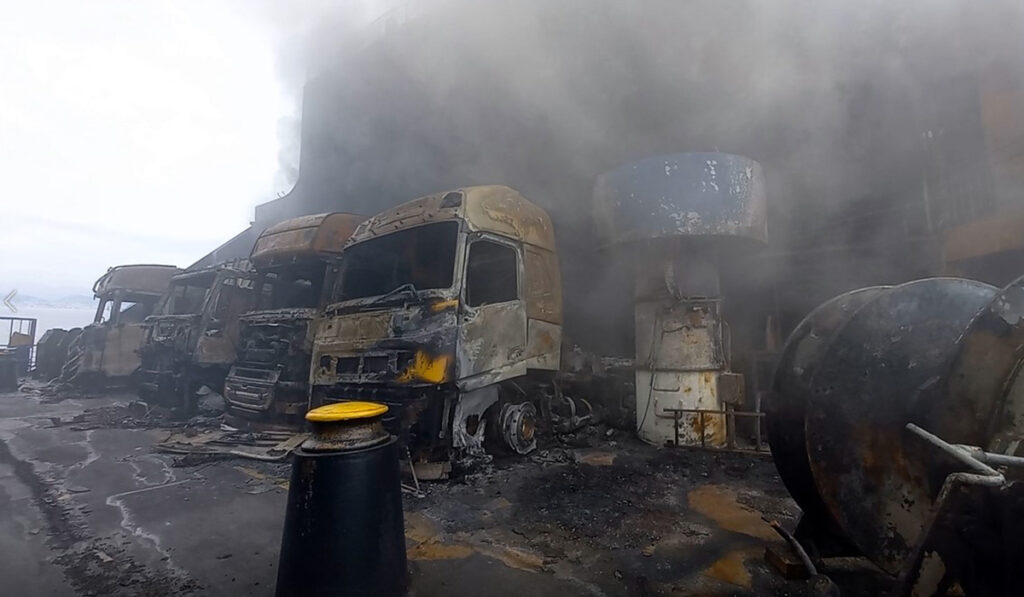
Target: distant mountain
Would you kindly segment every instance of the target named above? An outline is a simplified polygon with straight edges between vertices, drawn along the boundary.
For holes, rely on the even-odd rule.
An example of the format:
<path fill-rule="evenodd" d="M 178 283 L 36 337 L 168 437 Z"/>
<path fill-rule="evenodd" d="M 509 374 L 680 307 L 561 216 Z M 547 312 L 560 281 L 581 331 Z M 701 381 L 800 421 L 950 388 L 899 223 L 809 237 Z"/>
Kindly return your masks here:
<path fill-rule="evenodd" d="M 30 295 L 24 295 L 19 293 L 14 297 L 12 301 L 16 307 L 37 308 L 53 308 L 72 309 L 91 308 L 95 306 L 95 299 L 88 295 L 70 295 L 57 298 L 46 299 Z"/>

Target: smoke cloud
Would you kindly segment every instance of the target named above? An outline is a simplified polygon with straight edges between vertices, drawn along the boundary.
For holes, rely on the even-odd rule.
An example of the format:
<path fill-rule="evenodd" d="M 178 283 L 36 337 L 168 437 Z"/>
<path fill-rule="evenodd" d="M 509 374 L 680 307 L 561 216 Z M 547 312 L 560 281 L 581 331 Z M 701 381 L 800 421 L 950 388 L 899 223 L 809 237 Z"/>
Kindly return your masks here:
<path fill-rule="evenodd" d="M 318 26 L 300 35 L 302 52 L 290 49 L 282 68 L 293 85 L 305 79 L 300 175 L 290 203 L 307 212 L 332 208 L 371 213 L 423 194 L 470 184 L 510 184 L 552 212 L 564 261 L 577 262 L 601 243 L 591 234 L 590 195 L 597 174 L 647 155 L 685 151 L 723 151 L 745 155 L 763 163 L 768 178 L 770 255 L 735 271 L 734 292 L 761 297 L 765 312 L 778 309 L 798 317 L 818 301 L 850 288 L 934 273 L 936 233 L 1001 199 L 988 174 L 991 147 L 985 133 L 983 94 L 991 80 L 1020 78 L 1020 9 L 1010 2 L 972 3 L 954 0 L 814 2 L 804 0 L 715 2 L 567 0 L 557 2 L 439 0 L 396 5 L 358 4 L 319 13 Z M 608 304 L 623 301 L 619 272 L 566 268 L 567 301 L 577 296 L 589 322 Z M 360 23 L 341 35 L 339 23 Z"/>

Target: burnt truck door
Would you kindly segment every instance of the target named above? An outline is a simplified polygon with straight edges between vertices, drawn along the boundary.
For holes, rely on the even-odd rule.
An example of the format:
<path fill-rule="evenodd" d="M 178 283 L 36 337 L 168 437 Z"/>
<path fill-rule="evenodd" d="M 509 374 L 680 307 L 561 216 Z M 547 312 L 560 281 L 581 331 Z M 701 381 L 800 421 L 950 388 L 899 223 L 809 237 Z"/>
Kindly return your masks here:
<path fill-rule="evenodd" d="M 132 375 L 142 363 L 138 351 L 144 339 L 145 331 L 142 322 L 152 312 L 153 300 L 135 302 L 122 291 L 118 291 L 113 302 L 109 322 L 104 326 L 106 337 L 103 345 L 102 368 L 104 374 L 110 377 L 126 377 Z"/>
<path fill-rule="evenodd" d="M 472 391 L 496 382 L 526 374 L 525 348 L 527 331 L 527 316 L 521 289 L 523 277 L 521 247 L 499 236 L 474 232 L 468 237 L 461 303 L 459 333 L 457 350 L 458 384 L 461 391 Z"/>
<path fill-rule="evenodd" d="M 256 290 L 256 280 L 237 271 L 222 271 L 218 275 L 207 303 L 204 307 L 197 338 L 193 362 L 201 366 L 210 365 L 230 365 L 237 359 L 236 346 L 240 322 L 239 317 L 256 307 L 259 296 Z"/>

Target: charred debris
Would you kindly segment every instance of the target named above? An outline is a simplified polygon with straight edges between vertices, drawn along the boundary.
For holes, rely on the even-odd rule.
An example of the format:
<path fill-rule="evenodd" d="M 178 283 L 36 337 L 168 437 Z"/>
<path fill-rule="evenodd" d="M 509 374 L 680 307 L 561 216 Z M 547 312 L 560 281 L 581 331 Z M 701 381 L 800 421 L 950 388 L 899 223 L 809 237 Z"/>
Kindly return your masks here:
<path fill-rule="evenodd" d="M 135 265 L 113 268 L 96 283 L 97 317 L 84 330 L 49 330 L 39 341 L 35 369 L 55 398 L 127 385 L 143 402 L 54 425 L 156 427 L 174 431 L 160 448 L 189 459 L 226 455 L 281 462 L 303 439 L 305 411 L 333 403 L 365 400 L 389 406 L 382 425 L 398 439 L 408 494 L 424 497 L 421 480 L 459 479 L 419 501 L 460 543 L 441 543 L 407 519 L 406 536 L 423 559 L 496 548 L 494 539 L 563 556 L 578 542 L 597 549 L 596 559 L 636 594 L 672 594 L 661 554 L 697 544 L 704 577 L 769 561 L 774 578 L 801 579 L 797 593 L 1012 594 L 1022 555 L 1020 472 L 1024 455 L 1022 238 L 1020 139 L 1024 94 L 1016 43 L 1021 19 L 1016 9 L 972 6 L 961 11 L 862 3 L 802 27 L 784 2 L 746 12 L 706 8 L 699 19 L 662 17 L 681 9 L 669 2 L 647 12 L 608 2 L 502 3 L 504 12 L 456 1 L 428 12 L 390 12 L 340 61 L 326 65 L 304 87 L 301 174 L 291 194 L 257 208 L 256 224 L 189 268 Z M 546 51 L 540 71 L 516 52 L 493 51 L 495 20 L 530 32 L 526 45 Z M 678 518 L 691 510 L 744 537 L 740 552 L 714 553 L 715 532 Z M 736 43 L 685 61 L 724 29 Z M 634 575 L 610 554 L 624 545 L 638 553 Z M 793 77 L 761 79 L 761 57 Z M 770 452 L 778 475 L 751 464 Z M 752 492 L 721 491 L 725 477 Z M 666 151 L 721 147 L 737 153 Z M 478 23 L 451 36 L 451 22 Z M 481 495 L 494 507 L 475 518 Z M 843 570 L 851 558 L 863 564 L 856 575 Z M 540 556 L 531 569 L 555 570 Z M 770 97 L 751 99 L 748 83 Z M 644 35 L 623 35 L 623 21 Z M 500 555 L 521 564 L 523 551 Z"/>
<path fill-rule="evenodd" d="M 631 262 L 635 356 L 597 355 L 570 341 L 563 327 L 566 301 L 555 227 L 545 210 L 506 185 L 466 187 L 421 197 L 372 216 L 332 213 L 293 218 L 262 231 L 247 259 L 181 270 L 168 266 L 135 265 L 113 268 L 96 283 L 96 321 L 77 334 L 48 331 L 39 345 L 37 373 L 53 373 L 64 359 L 55 383 L 92 389 L 119 384 L 133 386 L 144 405 L 113 420 L 118 425 L 179 428 L 158 448 L 192 458 L 203 454 L 280 461 L 302 442 L 305 412 L 336 402 L 367 401 L 387 405 L 382 426 L 398 440 L 412 494 L 422 480 L 471 477 L 497 455 L 513 459 L 541 451 L 543 460 L 599 422 L 601 434 L 634 433 L 647 444 L 757 453 L 771 451 L 783 482 L 804 513 L 793 531 L 773 525 L 792 547 L 769 546 L 767 557 L 784 575 L 819 577 L 831 557 L 865 557 L 891 576 L 895 590 L 908 593 L 960 587 L 972 594 L 1003 592 L 1020 558 L 1015 514 L 1022 506 L 1016 473 L 1024 464 L 1017 372 L 1020 364 L 1021 281 L 1002 289 L 960 278 L 938 278 L 848 292 L 820 306 L 795 328 L 780 352 L 773 379 L 749 378 L 734 370 L 729 320 L 721 277 L 735 263 L 753 260 L 767 239 L 767 191 L 761 165 L 745 157 L 718 153 L 688 153 L 651 157 L 599 176 L 593 195 L 595 229 L 604 242 L 600 253 Z M 965 537 L 956 530 L 966 520 L 973 520 L 979 534 Z"/>
<path fill-rule="evenodd" d="M 733 411 L 744 410 L 743 376 L 729 371 L 728 334 L 722 323 L 717 275 L 719 247 L 732 234 L 751 247 L 765 240 L 765 191 L 759 165 L 745 158 L 723 154 L 682 154 L 647 159 L 638 174 L 610 175 L 599 183 L 594 208 L 611 246 L 652 265 L 649 277 L 638 282 L 638 298 L 656 303 L 642 317 L 636 357 L 658 368 L 666 383 L 653 384 L 654 374 L 634 371 L 632 357 L 592 353 L 563 335 L 563 282 L 554 226 L 546 211 L 507 186 L 477 186 L 425 196 L 368 218 L 338 213 L 304 216 L 269 227 L 259 235 L 247 259 L 178 270 L 153 266 L 122 266 L 116 291 L 109 273 L 97 283 L 100 312 L 83 337 L 96 337 L 86 361 L 115 362 L 88 383 L 131 383 L 144 403 L 194 415 L 201 395 L 222 395 L 228 422 L 236 428 L 299 431 L 305 411 L 333 401 L 372 400 L 389 405 L 388 429 L 403 440 L 413 467 L 425 478 L 447 476 L 452 462 L 488 460 L 493 453 L 529 454 L 536 449 L 538 430 L 571 433 L 598 419 L 627 428 L 650 422 L 642 438 L 652 444 L 735 446 L 760 433 L 739 433 Z M 106 298 L 109 293 L 139 292 L 129 274 L 142 274 L 163 271 L 161 298 L 144 303 L 147 313 L 129 322 L 119 300 Z M 86 378 L 76 342 L 59 381 L 73 384 Z M 694 280 L 678 260 L 690 245 L 708 254 Z M 39 361 L 60 360 L 62 346 L 44 343 Z M 645 390 L 640 415 L 631 389 L 641 382 Z M 630 205 L 626 195 L 646 197 L 647 201 Z M 678 345 L 695 351 L 675 356 Z"/>

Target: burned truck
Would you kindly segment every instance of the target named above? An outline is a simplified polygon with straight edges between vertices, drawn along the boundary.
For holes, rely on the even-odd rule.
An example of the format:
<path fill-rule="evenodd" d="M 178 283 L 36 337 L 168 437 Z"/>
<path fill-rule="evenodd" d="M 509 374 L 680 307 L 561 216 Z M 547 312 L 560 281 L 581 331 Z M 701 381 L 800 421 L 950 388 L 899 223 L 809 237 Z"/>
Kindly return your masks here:
<path fill-rule="evenodd" d="M 308 404 L 308 387 L 310 359 L 317 316 L 330 294 L 337 270 L 336 260 L 356 227 L 366 217 L 343 213 L 328 213 L 295 218 L 268 228 L 258 237 L 250 256 L 250 262 L 257 272 L 256 283 L 261 290 L 256 310 L 242 316 L 240 322 L 237 362 L 233 365 L 226 379 L 224 397 L 229 414 L 238 419 L 266 424 L 300 424 Z"/>
<path fill-rule="evenodd" d="M 372 400 L 389 405 L 387 425 L 405 440 L 416 462 L 448 462 L 452 449 L 461 454 L 481 454 L 487 444 L 525 454 L 536 447 L 537 405 L 531 400 L 550 388 L 560 363 L 562 320 L 561 280 L 552 224 L 547 213 L 514 190 L 503 186 L 478 186 L 422 197 L 370 218 L 357 227 L 345 250 L 333 295 L 315 337 L 311 367 L 311 406 L 350 400 Z"/>
<path fill-rule="evenodd" d="M 182 272 L 179 268 L 167 265 L 140 265 L 113 266 L 93 285 L 93 294 L 99 301 L 93 323 L 87 326 L 70 342 L 61 374 L 62 381 L 94 386 L 126 382 L 134 377 L 140 366 L 139 350 L 145 335 L 143 322 L 152 313 L 169 286 L 172 277 Z"/>
<path fill-rule="evenodd" d="M 140 397 L 147 402 L 192 412 L 196 405 L 196 393 L 203 385 L 222 394 L 225 378 L 231 365 L 235 362 L 240 316 L 254 308 L 257 302 L 255 273 L 246 260 L 235 263 L 223 264 L 185 272 L 174 277 L 155 314 L 144 320 L 145 336 L 140 352 L 141 361 L 139 391 Z"/>

